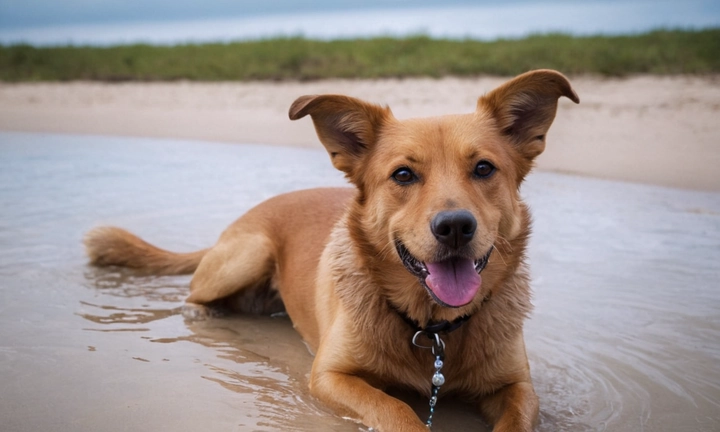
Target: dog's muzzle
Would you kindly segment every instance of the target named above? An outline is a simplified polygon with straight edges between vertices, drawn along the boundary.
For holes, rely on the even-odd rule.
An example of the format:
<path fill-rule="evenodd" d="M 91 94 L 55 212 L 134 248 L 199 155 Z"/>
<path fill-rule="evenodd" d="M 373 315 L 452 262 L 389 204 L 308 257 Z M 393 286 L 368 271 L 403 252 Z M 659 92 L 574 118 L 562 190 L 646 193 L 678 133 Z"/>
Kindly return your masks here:
<path fill-rule="evenodd" d="M 482 281 L 480 274 L 486 267 L 494 247 L 492 245 L 485 255 L 476 260 L 460 257 L 450 257 L 434 263 L 426 263 L 414 257 L 400 240 L 396 238 L 395 246 L 401 260 L 406 269 L 417 278 L 433 299 L 442 306 L 455 308 L 463 306 L 471 302 L 481 287 Z"/>

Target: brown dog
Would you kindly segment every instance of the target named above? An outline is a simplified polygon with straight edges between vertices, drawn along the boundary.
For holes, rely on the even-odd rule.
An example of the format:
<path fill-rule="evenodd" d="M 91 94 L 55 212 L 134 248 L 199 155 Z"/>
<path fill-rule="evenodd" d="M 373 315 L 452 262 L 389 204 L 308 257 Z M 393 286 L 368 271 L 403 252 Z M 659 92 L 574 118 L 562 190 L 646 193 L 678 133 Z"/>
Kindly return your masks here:
<path fill-rule="evenodd" d="M 540 70 L 522 74 L 479 99 L 475 113 L 399 121 L 386 108 L 338 95 L 302 96 L 292 104 L 289 114 L 293 121 L 309 114 L 334 166 L 345 173 L 356 189 L 316 189 L 285 194 L 262 203 L 233 223 L 211 249 L 178 255 L 157 248 L 118 228 L 99 228 L 88 233 L 86 245 L 93 264 L 133 266 L 156 274 L 194 273 L 184 313 L 190 318 L 207 314 L 207 307 L 223 304 L 245 311 L 270 312 L 285 308 L 298 332 L 316 353 L 310 379 L 311 393 L 343 415 L 352 416 L 378 431 L 428 431 L 426 426 L 409 406 L 384 392 L 387 387 L 412 389 L 428 396 L 454 394 L 476 402 L 480 412 L 499 431 L 531 431 L 538 414 L 538 401 L 532 385 L 523 337 L 523 322 L 531 309 L 528 271 L 524 262 L 531 216 L 519 196 L 518 188 L 545 145 L 545 136 L 555 116 L 559 96 L 580 102 L 565 76 L 553 71 Z"/>

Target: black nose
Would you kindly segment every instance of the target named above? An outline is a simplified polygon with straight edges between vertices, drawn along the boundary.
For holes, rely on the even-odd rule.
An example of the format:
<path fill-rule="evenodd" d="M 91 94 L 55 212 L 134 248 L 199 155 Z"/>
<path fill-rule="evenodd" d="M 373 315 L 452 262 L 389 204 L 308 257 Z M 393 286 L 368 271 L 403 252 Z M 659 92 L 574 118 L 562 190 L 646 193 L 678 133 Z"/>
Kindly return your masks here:
<path fill-rule="evenodd" d="M 431 230 L 438 241 L 452 248 L 459 248 L 469 243 L 472 239 L 477 227 L 477 222 L 473 215 L 467 210 L 457 210 L 455 211 L 444 211 L 437 214 L 433 219 L 431 223 Z"/>

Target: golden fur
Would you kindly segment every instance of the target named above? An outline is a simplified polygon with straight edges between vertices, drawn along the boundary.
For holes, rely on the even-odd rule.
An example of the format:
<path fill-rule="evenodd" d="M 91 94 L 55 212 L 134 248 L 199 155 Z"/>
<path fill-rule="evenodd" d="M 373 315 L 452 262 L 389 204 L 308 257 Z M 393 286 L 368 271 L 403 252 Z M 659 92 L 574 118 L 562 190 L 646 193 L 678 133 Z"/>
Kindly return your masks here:
<path fill-rule="evenodd" d="M 202 317 L 219 304 L 241 310 L 265 313 L 285 308 L 301 336 L 316 353 L 310 379 L 311 393 L 343 415 L 352 416 L 378 431 L 428 431 L 424 424 L 407 404 L 383 392 L 390 387 L 408 388 L 429 396 L 433 354 L 410 344 L 415 330 L 401 317 L 400 312 L 420 324 L 471 316 L 459 329 L 442 336 L 446 344 L 445 382 L 440 395 L 452 393 L 477 403 L 478 411 L 499 431 L 531 431 L 538 415 L 538 402 L 532 386 L 523 338 L 523 322 L 531 310 L 529 280 L 524 254 L 530 229 L 530 215 L 517 192 L 535 157 L 541 153 L 561 95 L 579 101 L 566 78 L 555 71 L 541 70 L 523 74 L 479 99 L 475 113 L 398 121 L 389 109 L 340 95 L 302 96 L 290 108 L 291 120 L 310 115 L 333 164 L 355 185 L 355 189 L 314 189 L 281 195 L 258 205 L 231 225 L 212 248 L 187 255 L 163 251 L 118 228 L 97 228 L 86 235 L 86 246 L 92 263 L 99 265 L 123 265 L 158 274 L 194 272 L 184 313 L 189 319 Z M 477 292 L 467 304 L 442 305 L 401 262 L 396 242 L 401 242 L 418 262 L 429 263 L 450 258 L 477 260 L 494 247 Z M 441 212 L 470 214 L 478 227 L 467 236 L 467 245 L 446 247 L 432 225 Z M 481 162 L 490 162 L 496 169 L 488 176 L 476 174 Z"/>

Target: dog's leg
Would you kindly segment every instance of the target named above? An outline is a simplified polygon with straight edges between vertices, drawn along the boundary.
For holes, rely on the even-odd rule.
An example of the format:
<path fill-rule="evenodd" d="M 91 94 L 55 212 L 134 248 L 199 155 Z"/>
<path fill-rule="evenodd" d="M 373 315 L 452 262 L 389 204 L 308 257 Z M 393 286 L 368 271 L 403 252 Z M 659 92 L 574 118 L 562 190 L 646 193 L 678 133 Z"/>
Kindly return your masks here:
<path fill-rule="evenodd" d="M 217 244 L 204 256 L 197 269 L 190 284 L 190 294 L 183 309 L 183 314 L 186 318 L 199 319 L 209 316 L 211 312 L 206 306 L 211 303 L 238 293 L 243 290 L 256 287 L 260 283 L 270 279 L 274 271 L 274 248 L 272 243 L 266 235 L 258 232 L 256 227 L 247 227 L 237 226 L 222 235 Z"/>
<path fill-rule="evenodd" d="M 311 393 L 320 400 L 332 408 L 339 414 L 360 420 L 364 424 L 380 432 L 427 432 L 428 429 L 411 408 L 405 403 L 372 386 L 367 382 L 358 376 L 332 371 L 316 372 L 314 367 L 311 379 Z"/>
<path fill-rule="evenodd" d="M 494 424 L 493 432 L 528 432 L 532 431 L 537 421 L 539 406 L 538 399 L 534 391 L 532 384 L 528 382 L 520 382 L 506 386 L 492 395 L 486 398 L 481 402 L 480 407 L 481 412 L 490 422 Z"/>
<path fill-rule="evenodd" d="M 381 432 L 426 432 L 429 430 L 409 405 L 391 396 L 370 384 L 361 374 L 363 367 L 358 364 L 356 355 L 354 354 L 355 340 L 347 322 L 348 318 L 341 314 L 332 317 L 333 325 L 324 336 L 314 360 L 310 378 L 310 388 L 311 394 L 335 410 L 338 414 L 359 420 L 365 425 Z"/>

